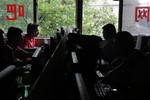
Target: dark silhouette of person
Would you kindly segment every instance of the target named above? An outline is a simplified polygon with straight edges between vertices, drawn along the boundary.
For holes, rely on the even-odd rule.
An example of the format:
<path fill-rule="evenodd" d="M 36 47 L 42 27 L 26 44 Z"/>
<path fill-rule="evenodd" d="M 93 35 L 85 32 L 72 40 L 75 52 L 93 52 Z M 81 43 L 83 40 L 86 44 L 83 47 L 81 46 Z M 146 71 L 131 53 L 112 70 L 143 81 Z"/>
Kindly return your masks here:
<path fill-rule="evenodd" d="M 61 27 L 60 30 L 61 35 L 63 36 L 65 33 L 65 31 L 63 27 Z"/>
<path fill-rule="evenodd" d="M 103 77 L 102 82 L 109 84 L 113 87 L 118 89 L 118 91 L 120 91 L 124 92 L 129 95 L 132 94 L 134 98 L 135 97 L 140 98 L 141 100 L 145 99 L 143 97 L 147 98 L 146 97 L 150 87 L 149 85 L 150 83 L 150 74 L 149 76 L 150 67 L 149 69 L 150 64 L 146 56 L 139 50 L 134 49 L 135 45 L 133 36 L 128 32 L 126 31 L 122 31 L 117 33 L 114 39 L 114 47 L 115 49 L 117 54 L 119 55 L 123 58 L 122 62 L 119 62 L 120 64 L 106 74 L 104 78 Z M 143 99 L 141 99 L 142 97 Z"/>
<path fill-rule="evenodd" d="M 3 36 L 4 32 L 1 28 L 0 31 L 0 70 L 1 70 L 12 64 L 13 64 L 14 55 L 13 54 L 12 50 L 5 42 L 5 40 Z"/>
<path fill-rule="evenodd" d="M 23 32 L 20 28 L 16 27 L 9 27 L 8 29 L 7 36 L 8 42 L 7 40 L 7 45 L 9 45 L 13 52 L 14 58 L 13 62 L 15 62 L 12 64 L 16 66 L 16 76 L 17 84 L 18 88 L 22 88 L 27 82 L 30 82 L 30 79 L 28 78 L 26 78 L 25 74 L 25 70 L 27 70 L 31 68 L 31 67 L 27 69 L 27 65 L 30 64 L 32 64 L 32 57 L 33 53 L 31 51 L 31 53 L 26 51 L 22 48 L 21 48 L 23 40 L 22 33 Z M 24 91 L 24 89 L 21 90 Z"/>
<path fill-rule="evenodd" d="M 22 46 L 24 48 L 34 48 L 35 47 L 35 43 L 36 41 L 35 36 L 36 38 L 39 33 L 39 28 L 38 30 L 39 25 L 35 23 L 32 24 L 31 22 L 29 25 L 28 23 L 27 30 L 27 35 L 26 33 L 23 37 L 23 41 Z"/>
<path fill-rule="evenodd" d="M 26 51 L 21 48 L 22 42 L 23 41 L 22 34 L 23 31 L 19 28 L 15 27 L 11 27 L 8 29 L 7 36 L 7 40 L 8 38 L 7 45 L 9 45 L 13 51 L 14 57 L 14 62 L 16 66 L 21 66 L 28 63 L 31 63 L 32 59 L 31 60 L 32 53 L 30 53 Z"/>
<path fill-rule="evenodd" d="M 75 33 L 79 34 L 79 30 L 76 26 L 74 29 L 73 27 L 72 33 Z"/>
<path fill-rule="evenodd" d="M 106 42 L 102 45 L 101 50 L 101 58 L 106 62 L 110 63 L 117 57 L 116 53 L 115 53 L 113 48 L 114 42 L 113 40 L 116 33 L 116 29 L 114 25 L 110 23 L 107 24 L 102 27 L 103 31 L 102 31 L 104 39 L 104 42 Z"/>
<path fill-rule="evenodd" d="M 102 41 L 101 37 L 92 35 L 83 35 L 75 33 L 69 33 L 68 36 L 68 46 L 70 51 L 75 51 L 77 55 L 78 60 L 80 64 L 80 65 L 77 70 L 82 73 L 83 73 L 83 75 L 87 78 L 89 82 L 94 82 L 96 79 L 92 78 L 94 77 L 96 78 L 95 69 L 96 71 L 97 62 L 99 59 L 99 46 L 101 41 Z"/>

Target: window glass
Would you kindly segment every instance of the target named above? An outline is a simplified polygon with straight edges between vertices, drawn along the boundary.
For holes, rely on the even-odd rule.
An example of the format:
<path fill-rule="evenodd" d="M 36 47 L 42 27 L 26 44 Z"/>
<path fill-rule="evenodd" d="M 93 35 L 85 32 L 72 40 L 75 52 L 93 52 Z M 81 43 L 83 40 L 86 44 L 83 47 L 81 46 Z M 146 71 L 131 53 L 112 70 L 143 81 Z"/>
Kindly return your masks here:
<path fill-rule="evenodd" d="M 134 35 L 136 36 L 139 35 L 143 35 L 150 36 L 150 0 L 124 0 L 123 3 L 124 4 L 123 7 L 123 22 L 122 27 L 123 29 L 121 30 L 125 30 L 128 31 Z"/>
<path fill-rule="evenodd" d="M 40 36 L 43 37 L 47 36 L 51 36 L 55 35 L 56 31 L 58 31 L 56 30 L 61 28 L 59 27 L 63 27 L 64 29 L 74 27 L 75 23 L 75 0 L 38 0 L 38 21 L 40 28 Z"/>
<path fill-rule="evenodd" d="M 119 7 L 119 3 L 118 1 L 108 0 L 84 0 L 83 9 L 83 30 L 82 34 L 85 34 L 102 36 L 102 28 L 105 24 L 110 23 L 114 24 L 116 27 L 117 30 L 118 26 L 118 15 Z"/>
<path fill-rule="evenodd" d="M 1 11 L 0 16 L 0 28 L 4 30 L 6 33 L 8 29 L 8 28 L 12 26 L 21 28 L 25 33 L 26 31 L 27 24 L 33 22 L 33 0 L 0 0 L 0 13 Z"/>

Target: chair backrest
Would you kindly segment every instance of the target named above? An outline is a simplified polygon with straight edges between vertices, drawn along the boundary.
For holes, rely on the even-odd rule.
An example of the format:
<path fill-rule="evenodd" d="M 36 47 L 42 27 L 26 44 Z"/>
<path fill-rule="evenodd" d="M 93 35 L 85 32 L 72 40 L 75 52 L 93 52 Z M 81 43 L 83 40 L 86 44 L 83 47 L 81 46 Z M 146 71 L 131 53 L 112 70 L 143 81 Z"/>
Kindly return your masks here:
<path fill-rule="evenodd" d="M 80 100 L 91 100 L 90 96 L 88 92 L 88 90 L 86 86 L 81 73 L 75 73 L 75 77 L 77 86 L 79 92 L 80 98 Z"/>
<path fill-rule="evenodd" d="M 55 95 L 60 93 L 56 93 L 60 91 L 58 87 L 59 87 L 59 85 L 60 75 L 64 65 L 64 62 L 66 53 L 66 49 L 65 45 L 66 41 L 66 36 L 64 36 L 57 46 L 53 53 L 52 54 L 50 58 L 45 65 L 42 71 L 33 85 L 30 92 L 28 97 L 27 100 L 43 100 L 50 99 L 54 98 L 55 99 L 59 97 L 55 97 L 57 96 Z"/>
<path fill-rule="evenodd" d="M 31 77 L 31 85 L 34 84 L 35 81 L 39 75 L 43 68 L 44 64 L 44 55 L 42 47 L 38 47 L 35 51 L 32 56 L 32 64 Z"/>
<path fill-rule="evenodd" d="M 35 51 L 32 56 L 34 58 L 39 58 L 40 54 L 42 50 L 41 46 L 40 48 L 39 46 Z"/>
<path fill-rule="evenodd" d="M 0 72 L 0 98 L 3 98 L 5 100 L 16 100 L 17 96 L 17 90 L 16 75 L 16 66 L 12 65 L 11 65 L 7 67 Z"/>

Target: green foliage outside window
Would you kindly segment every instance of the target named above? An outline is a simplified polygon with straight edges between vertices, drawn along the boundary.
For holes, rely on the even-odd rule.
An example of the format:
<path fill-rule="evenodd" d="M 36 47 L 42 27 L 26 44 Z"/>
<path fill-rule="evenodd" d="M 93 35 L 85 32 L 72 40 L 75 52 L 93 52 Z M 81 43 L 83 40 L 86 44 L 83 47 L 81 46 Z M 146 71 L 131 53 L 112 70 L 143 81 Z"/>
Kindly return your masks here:
<path fill-rule="evenodd" d="M 40 34 L 44 36 L 44 35 L 49 36 L 54 35 L 58 27 L 59 29 L 61 26 L 65 28 L 71 28 L 75 27 L 75 11 L 75 3 L 76 0 L 39 0 L 39 12 L 38 12 L 40 28 Z M 92 34 L 96 35 L 100 35 L 102 26 L 110 22 L 116 25 L 117 24 L 117 20 L 116 16 L 112 13 L 112 6 L 110 5 L 106 2 L 108 0 L 104 0 L 104 5 L 99 8 L 91 7 L 89 2 L 94 2 L 97 0 L 83 0 L 83 28 L 82 33 L 85 34 L 91 35 Z"/>
<path fill-rule="evenodd" d="M 63 27 L 66 29 L 67 28 L 71 28 L 71 29 L 75 27 L 76 15 L 76 0 L 38 0 L 38 23 L 40 26 L 40 36 L 44 37 L 47 36 L 54 36 L 58 28 Z M 0 12 L 1 10 L 0 17 L 0 28 L 6 31 L 7 33 L 7 29 L 11 26 L 20 27 L 25 33 L 26 31 L 27 24 L 33 22 L 33 0 L 0 0 Z M 102 26 L 107 23 L 110 22 L 115 24 L 117 23 L 117 19 L 115 15 L 112 12 L 112 6 L 105 2 L 104 5 L 99 8 L 97 8 L 91 7 L 89 2 L 94 2 L 97 0 L 83 0 L 83 28 L 82 33 L 90 35 L 91 34 L 100 35 Z M 17 20 L 13 21 L 6 20 L 6 15 L 10 15 L 9 14 L 6 10 L 6 5 L 9 4 L 13 4 L 20 5 L 24 5 L 25 9 L 25 13 L 24 17 L 18 17 L 17 15 Z M 103 0 L 105 1 L 107 0 Z"/>
<path fill-rule="evenodd" d="M 54 35 L 57 29 L 61 27 L 67 28 L 72 27 L 75 25 L 75 1 L 73 0 L 39 0 L 39 7 L 38 12 L 39 10 L 38 14 L 40 29 L 40 35 L 45 36 L 50 36 Z"/>
<path fill-rule="evenodd" d="M 116 15 L 112 13 L 113 8 L 112 7 L 111 5 L 107 3 L 107 0 L 102 0 L 104 1 L 103 5 L 99 5 L 101 6 L 97 8 L 93 7 L 90 6 L 89 3 L 85 4 L 85 6 L 83 6 L 84 13 L 83 18 L 83 31 L 82 29 L 83 33 L 82 31 L 83 34 L 92 35 L 90 34 L 97 35 L 103 35 L 101 34 L 102 28 L 103 26 L 108 23 L 112 23 L 117 26 L 117 19 Z"/>

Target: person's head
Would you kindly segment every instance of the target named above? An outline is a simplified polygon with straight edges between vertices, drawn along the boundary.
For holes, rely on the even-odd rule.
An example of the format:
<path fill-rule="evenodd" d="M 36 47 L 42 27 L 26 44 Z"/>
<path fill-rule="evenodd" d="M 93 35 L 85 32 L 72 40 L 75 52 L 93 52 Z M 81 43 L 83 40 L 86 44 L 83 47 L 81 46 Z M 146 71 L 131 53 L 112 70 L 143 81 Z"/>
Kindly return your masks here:
<path fill-rule="evenodd" d="M 133 37 L 129 32 L 125 31 L 120 31 L 122 32 L 119 32 L 115 35 L 114 42 L 115 43 L 114 46 L 117 53 L 122 55 L 126 55 L 127 54 L 134 49 L 135 45 L 134 42 L 134 38 Z"/>
<path fill-rule="evenodd" d="M 0 46 L 1 46 L 5 43 L 3 35 L 4 32 L 1 28 L 0 31 Z"/>
<path fill-rule="evenodd" d="M 103 30 L 102 34 L 103 32 L 103 36 L 105 40 L 111 39 L 115 36 L 116 32 L 116 29 L 114 25 L 110 23 L 107 24 L 102 27 Z"/>
<path fill-rule="evenodd" d="M 19 28 L 15 27 L 10 27 L 8 30 L 7 34 L 7 38 L 10 45 L 16 46 L 20 46 L 22 43 L 22 39 L 23 41 L 22 35 L 23 31 Z"/>
<path fill-rule="evenodd" d="M 39 25 L 35 23 L 31 24 L 33 23 L 29 23 L 27 27 L 27 32 L 28 36 L 32 39 L 32 38 L 37 36 L 39 33 L 39 28 L 38 30 Z"/>

